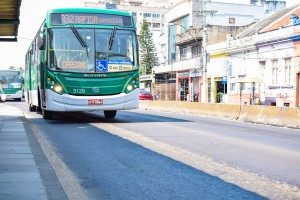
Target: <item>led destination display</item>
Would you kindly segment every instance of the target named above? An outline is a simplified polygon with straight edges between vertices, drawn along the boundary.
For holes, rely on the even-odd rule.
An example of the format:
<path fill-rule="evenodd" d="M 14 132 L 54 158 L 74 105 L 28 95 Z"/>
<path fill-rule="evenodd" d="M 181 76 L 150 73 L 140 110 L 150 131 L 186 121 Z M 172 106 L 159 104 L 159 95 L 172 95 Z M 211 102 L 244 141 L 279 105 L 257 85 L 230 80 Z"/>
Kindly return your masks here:
<path fill-rule="evenodd" d="M 123 16 L 107 14 L 97 13 L 53 13 L 51 16 L 51 24 L 54 25 L 75 24 L 87 24 L 108 25 L 114 25 L 119 26 L 132 27 L 132 23 L 131 18 L 130 16 Z"/>

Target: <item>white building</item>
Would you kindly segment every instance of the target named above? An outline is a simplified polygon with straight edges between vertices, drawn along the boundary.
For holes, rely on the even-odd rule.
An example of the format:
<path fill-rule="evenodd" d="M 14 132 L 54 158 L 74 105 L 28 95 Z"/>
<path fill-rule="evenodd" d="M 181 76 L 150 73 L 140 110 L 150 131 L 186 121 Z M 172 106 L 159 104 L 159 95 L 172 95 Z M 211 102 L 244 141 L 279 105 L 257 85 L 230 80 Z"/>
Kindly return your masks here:
<path fill-rule="evenodd" d="M 290 22 L 292 14 L 295 13 L 300 17 L 300 4 L 275 13 L 264 19 L 237 35 L 238 39 L 229 39 L 224 49 L 227 55 L 224 59 L 229 60 L 228 66 L 230 66 L 230 73 L 222 75 L 227 77 L 228 83 L 228 103 L 239 104 L 260 104 L 284 107 L 292 107 L 300 105 L 299 100 L 299 55 L 300 23 L 294 24 Z"/>
<path fill-rule="evenodd" d="M 169 12 L 165 14 L 165 24 L 168 24 L 161 34 L 160 45 L 162 51 L 163 59 L 160 66 L 153 68 L 156 78 L 156 83 L 165 85 L 158 89 L 164 94 L 160 96 L 162 100 L 185 100 L 207 102 L 213 102 L 216 101 L 209 96 L 214 85 L 210 85 L 209 80 L 205 77 L 208 70 L 205 65 L 207 56 L 203 51 L 203 47 L 226 40 L 227 33 L 231 33 L 234 36 L 243 29 L 248 26 L 267 16 L 263 6 L 228 3 L 201 1 L 193 1 L 184 0 L 175 2 Z M 173 93 L 169 94 L 161 90 L 167 86 L 164 84 L 175 84 Z M 219 90 L 221 90 L 222 84 L 218 83 Z M 222 80 L 217 81 L 222 83 Z"/>

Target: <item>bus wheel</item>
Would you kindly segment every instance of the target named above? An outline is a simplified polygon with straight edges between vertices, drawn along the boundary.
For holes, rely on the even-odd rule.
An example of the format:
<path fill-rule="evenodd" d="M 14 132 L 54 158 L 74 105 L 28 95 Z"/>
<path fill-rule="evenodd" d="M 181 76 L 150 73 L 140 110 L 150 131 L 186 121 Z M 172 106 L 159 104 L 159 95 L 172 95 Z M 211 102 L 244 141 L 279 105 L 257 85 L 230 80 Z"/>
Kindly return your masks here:
<path fill-rule="evenodd" d="M 31 104 L 29 104 L 29 111 L 32 112 L 36 111 L 36 106 L 34 106 Z"/>
<path fill-rule="evenodd" d="M 44 109 L 42 109 L 42 115 L 44 119 L 48 120 L 53 118 L 53 111 L 48 111 Z"/>
<path fill-rule="evenodd" d="M 109 111 L 104 111 L 105 118 L 115 118 L 116 114 L 117 111 L 115 110 L 111 110 Z"/>

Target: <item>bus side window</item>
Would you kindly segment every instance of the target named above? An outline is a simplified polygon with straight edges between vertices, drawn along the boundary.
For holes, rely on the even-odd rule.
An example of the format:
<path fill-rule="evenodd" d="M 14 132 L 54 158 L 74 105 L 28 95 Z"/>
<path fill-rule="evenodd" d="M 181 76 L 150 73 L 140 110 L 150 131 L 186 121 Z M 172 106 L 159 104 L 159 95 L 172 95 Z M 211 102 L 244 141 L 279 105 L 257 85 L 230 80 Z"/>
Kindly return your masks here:
<path fill-rule="evenodd" d="M 38 36 L 38 46 L 39 50 L 45 50 L 45 41 L 43 35 L 42 38 L 39 34 Z"/>

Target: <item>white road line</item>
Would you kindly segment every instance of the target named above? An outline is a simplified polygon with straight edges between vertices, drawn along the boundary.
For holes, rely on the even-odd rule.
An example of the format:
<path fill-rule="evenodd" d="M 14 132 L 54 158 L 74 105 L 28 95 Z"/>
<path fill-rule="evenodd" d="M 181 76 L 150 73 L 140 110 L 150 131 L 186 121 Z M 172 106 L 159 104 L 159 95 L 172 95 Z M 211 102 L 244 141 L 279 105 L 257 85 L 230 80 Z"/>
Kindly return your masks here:
<path fill-rule="evenodd" d="M 140 145 L 151 150 L 186 164 L 195 168 L 203 171 L 209 174 L 217 177 L 227 182 L 231 183 L 240 187 L 246 190 L 254 192 L 269 199 L 279 200 L 296 199 L 300 199 L 300 189 L 297 187 L 286 183 L 282 183 L 254 173 L 250 172 L 237 168 L 232 167 L 227 164 L 217 162 L 207 156 L 195 154 L 195 153 L 152 139 L 146 137 L 137 133 L 120 128 L 110 124 L 104 123 L 99 124 L 95 123 L 90 124 L 94 126 L 125 139 Z"/>
<path fill-rule="evenodd" d="M 60 158 L 56 153 L 54 147 L 50 145 L 40 132 L 37 127 L 30 123 L 32 129 L 37 138 L 40 145 L 46 157 L 51 165 L 53 169 L 69 200 L 87 200 L 89 199 L 83 188 L 80 186 L 79 181 L 76 177 L 63 161 Z M 24 114 L 28 120 L 31 117 L 25 113 Z"/>

